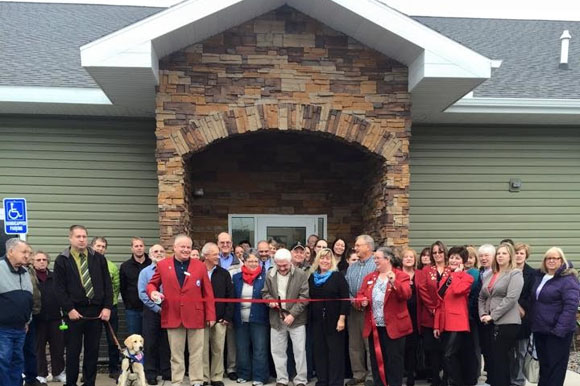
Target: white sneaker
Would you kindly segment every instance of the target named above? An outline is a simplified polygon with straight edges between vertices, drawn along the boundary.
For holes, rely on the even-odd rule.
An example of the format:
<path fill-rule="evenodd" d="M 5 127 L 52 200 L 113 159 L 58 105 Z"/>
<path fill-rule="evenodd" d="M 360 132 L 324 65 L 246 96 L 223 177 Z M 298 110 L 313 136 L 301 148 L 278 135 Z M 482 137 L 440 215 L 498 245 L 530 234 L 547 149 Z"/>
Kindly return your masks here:
<path fill-rule="evenodd" d="M 48 384 L 48 382 L 52 382 L 53 381 L 53 377 L 51 373 L 50 372 L 46 378 Z"/>
<path fill-rule="evenodd" d="M 57 376 L 53 377 L 53 381 L 56 382 L 63 382 L 61 383 L 66 384 L 66 374 L 64 370 L 62 373 Z"/>
<path fill-rule="evenodd" d="M 36 378 L 38 382 L 45 384 L 47 383 L 47 378 L 45 377 L 37 376 Z"/>
<path fill-rule="evenodd" d="M 264 386 L 264 383 L 262 382 L 257 381 L 253 381 L 252 384 L 254 386 Z"/>

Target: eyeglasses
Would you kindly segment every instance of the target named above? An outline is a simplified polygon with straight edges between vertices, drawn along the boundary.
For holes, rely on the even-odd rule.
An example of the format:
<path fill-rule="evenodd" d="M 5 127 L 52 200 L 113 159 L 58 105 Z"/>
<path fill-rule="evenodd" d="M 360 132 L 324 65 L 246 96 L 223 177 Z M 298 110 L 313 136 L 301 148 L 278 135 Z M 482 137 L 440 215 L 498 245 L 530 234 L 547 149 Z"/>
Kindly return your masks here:
<path fill-rule="evenodd" d="M 433 251 L 432 254 L 444 254 L 444 251 Z"/>
<path fill-rule="evenodd" d="M 545 260 L 548 261 L 558 261 L 563 259 L 560 257 L 546 257 Z"/>

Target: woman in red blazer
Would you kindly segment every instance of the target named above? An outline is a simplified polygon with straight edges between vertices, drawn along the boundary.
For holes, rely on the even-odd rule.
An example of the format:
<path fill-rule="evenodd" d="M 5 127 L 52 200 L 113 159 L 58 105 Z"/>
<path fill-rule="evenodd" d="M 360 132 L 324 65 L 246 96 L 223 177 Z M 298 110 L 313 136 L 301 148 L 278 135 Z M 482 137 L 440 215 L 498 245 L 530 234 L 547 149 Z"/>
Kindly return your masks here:
<path fill-rule="evenodd" d="M 433 333 L 436 338 L 441 337 L 444 352 L 443 361 L 443 366 L 447 375 L 448 386 L 464 385 L 461 366 L 462 349 L 466 343 L 467 335 L 470 331 L 468 309 L 468 297 L 473 281 L 473 277 L 463 270 L 469 256 L 467 249 L 462 246 L 449 249 L 448 267 L 451 271 L 446 281 L 441 281 L 437 292 L 439 303 L 435 316 Z"/>
<path fill-rule="evenodd" d="M 442 345 L 440 339 L 436 338 L 433 331 L 435 312 L 439 305 L 440 299 L 437 293 L 440 283 L 444 283 L 450 275 L 450 271 L 447 265 L 447 249 L 441 241 L 437 241 L 431 245 L 431 256 L 432 264 L 423 268 L 420 274 L 416 274 L 416 284 L 418 293 L 422 303 L 422 307 L 420 310 L 419 323 L 422 333 L 425 352 L 429 359 L 431 367 L 432 386 L 441 386 L 440 371 L 442 367 L 441 361 L 443 354 Z"/>
<path fill-rule="evenodd" d="M 392 250 L 387 247 L 379 247 L 373 256 L 377 269 L 365 277 L 357 296 L 358 305 L 365 308 L 365 320 L 363 332 L 363 336 L 369 340 L 373 378 L 376 386 L 401 386 L 404 372 L 404 360 L 405 336 L 412 333 L 413 327 L 407 307 L 407 301 L 411 295 L 410 280 L 408 275 L 401 271 L 393 268 L 395 256 Z"/>

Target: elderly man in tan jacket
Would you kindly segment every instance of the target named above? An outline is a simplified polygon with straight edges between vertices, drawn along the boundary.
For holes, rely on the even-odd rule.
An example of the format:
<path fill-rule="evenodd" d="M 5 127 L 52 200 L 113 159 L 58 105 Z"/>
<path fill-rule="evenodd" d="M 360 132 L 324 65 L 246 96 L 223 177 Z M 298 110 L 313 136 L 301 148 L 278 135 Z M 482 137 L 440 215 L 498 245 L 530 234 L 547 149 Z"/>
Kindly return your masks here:
<path fill-rule="evenodd" d="M 294 267 L 291 262 L 291 252 L 286 249 L 279 249 L 274 256 L 275 268 L 268 272 L 262 295 L 263 299 L 271 299 L 269 316 L 271 328 L 271 351 L 276 370 L 276 386 L 286 386 L 289 382 L 287 368 L 287 350 L 288 336 L 291 337 L 297 375 L 293 380 L 294 386 L 305 386 L 307 382 L 307 370 L 305 346 L 306 336 L 305 325 L 307 321 L 307 302 L 285 303 L 277 301 L 288 299 L 309 299 L 308 273 Z"/>

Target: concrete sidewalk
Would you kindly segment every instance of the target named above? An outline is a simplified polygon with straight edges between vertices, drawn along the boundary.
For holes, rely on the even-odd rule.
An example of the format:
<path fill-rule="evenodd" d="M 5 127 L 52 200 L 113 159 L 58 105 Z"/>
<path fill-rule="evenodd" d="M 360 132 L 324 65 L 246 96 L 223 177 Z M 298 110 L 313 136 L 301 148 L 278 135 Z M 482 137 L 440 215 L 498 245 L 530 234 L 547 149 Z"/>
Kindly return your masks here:
<path fill-rule="evenodd" d="M 564 386 L 580 386 L 580 374 L 568 370 Z M 96 385 L 99 386 L 114 386 L 116 383 L 105 374 L 98 374 Z M 234 386 L 238 385 L 243 386 L 251 386 L 251 383 L 249 382 L 245 384 L 238 384 L 235 382 L 228 379 L 224 379 L 225 386 Z M 158 385 L 163 386 L 171 386 L 171 382 L 167 381 L 161 381 L 159 377 L 159 381 Z M 417 381 L 415 385 L 418 386 L 428 386 L 428 383 L 422 380 L 423 381 Z M 267 385 L 275 385 L 275 380 L 271 378 L 271 382 Z M 310 382 L 307 386 L 314 386 L 316 382 Z M 185 386 L 189 385 L 188 381 L 184 381 L 183 384 Z M 527 383 L 527 386 L 533 386 L 534 384 Z M 478 385 L 486 385 L 482 383 Z M 53 383 L 49 383 L 50 386 Z"/>

